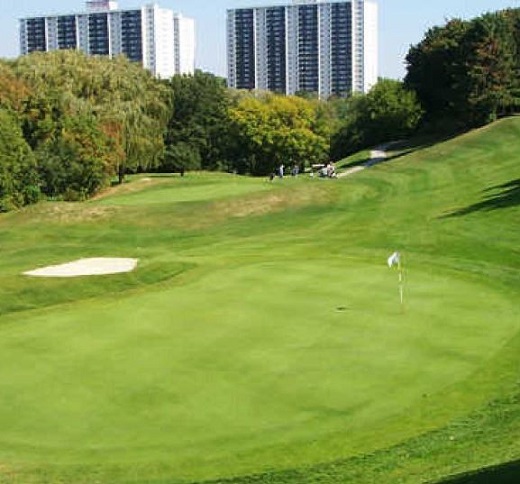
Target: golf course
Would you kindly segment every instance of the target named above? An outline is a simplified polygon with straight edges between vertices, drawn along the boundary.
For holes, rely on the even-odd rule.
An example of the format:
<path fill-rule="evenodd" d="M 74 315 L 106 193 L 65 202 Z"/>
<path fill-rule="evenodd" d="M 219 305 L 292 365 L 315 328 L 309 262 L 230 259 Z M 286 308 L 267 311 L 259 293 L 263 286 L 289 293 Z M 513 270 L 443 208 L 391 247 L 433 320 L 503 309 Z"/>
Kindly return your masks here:
<path fill-rule="evenodd" d="M 451 139 L 390 147 L 385 161 L 343 178 L 323 179 L 306 174 L 274 180 L 212 172 L 136 175 L 87 202 L 43 202 L 0 217 L 0 483 L 156 483 L 435 483 L 459 474 L 520 460 L 520 117 L 510 117 Z M 29 277 L 24 272 L 81 259 L 102 257 L 138 259 L 137 268 L 127 273 L 66 278 Z M 388 267 L 387 258 L 397 250 L 401 256 L 403 301 L 400 296 L 398 267 Z M 349 159 L 338 164 L 340 170 L 349 166 Z"/>

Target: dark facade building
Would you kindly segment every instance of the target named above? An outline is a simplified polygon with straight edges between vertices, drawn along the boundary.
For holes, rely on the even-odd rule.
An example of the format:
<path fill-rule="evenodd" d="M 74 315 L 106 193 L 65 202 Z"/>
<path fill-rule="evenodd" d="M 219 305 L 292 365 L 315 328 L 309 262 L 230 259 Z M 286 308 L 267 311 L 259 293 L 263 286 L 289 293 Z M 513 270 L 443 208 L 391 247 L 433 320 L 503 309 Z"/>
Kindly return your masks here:
<path fill-rule="evenodd" d="M 228 82 L 230 86 L 239 89 L 258 89 L 290 94 L 301 92 L 315 93 L 321 97 L 328 97 L 332 95 L 347 95 L 353 92 L 367 92 L 377 81 L 377 4 L 372 0 L 295 0 L 292 5 L 251 8 L 228 9 L 227 26 L 228 54 Z"/>
<path fill-rule="evenodd" d="M 49 51 L 61 49 L 69 49 L 80 50 L 90 55 L 116 56 L 121 54 L 125 55 L 131 60 L 140 63 L 158 77 L 168 78 L 175 74 L 193 74 L 195 67 L 195 42 L 194 21 L 170 10 L 161 8 L 153 3 L 137 9 L 119 10 L 117 2 L 112 0 L 88 0 L 86 12 L 63 15 L 50 15 L 20 19 L 20 49 L 22 56 L 35 51 Z"/>

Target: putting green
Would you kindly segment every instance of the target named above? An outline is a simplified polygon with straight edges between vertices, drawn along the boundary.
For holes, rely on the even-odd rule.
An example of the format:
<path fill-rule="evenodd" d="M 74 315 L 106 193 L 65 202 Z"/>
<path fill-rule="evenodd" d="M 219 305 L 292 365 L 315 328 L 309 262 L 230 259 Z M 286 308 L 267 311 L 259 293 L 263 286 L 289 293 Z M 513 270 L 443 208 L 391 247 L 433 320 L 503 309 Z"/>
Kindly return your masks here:
<path fill-rule="evenodd" d="M 517 303 L 520 284 L 518 175 L 520 118 L 512 118 L 439 144 L 417 149 L 412 153 L 343 179 L 329 181 L 300 177 L 276 182 L 217 174 L 196 174 L 132 182 L 113 189 L 98 200 L 78 204 L 42 203 L 16 213 L 0 214 L 0 483 L 122 483 L 177 484 L 231 476 L 237 484 L 424 482 L 520 458 L 520 396 L 519 392 L 520 316 Z M 135 273 L 69 280 L 33 279 L 20 275 L 30 268 L 101 256 L 139 258 Z M 403 252 L 406 271 L 405 308 L 400 309 L 396 270 L 386 267 L 386 259 L 394 249 Z"/>
<path fill-rule="evenodd" d="M 366 428 L 377 429 L 389 443 L 399 438 L 386 423 L 407 419 L 408 408 L 421 406 L 435 414 L 434 396 L 467 380 L 505 345 L 520 328 L 511 299 L 458 273 L 445 274 L 425 265 L 408 267 L 404 311 L 399 306 L 396 271 L 386 268 L 385 260 L 325 259 L 274 261 L 212 270 L 186 283 L 115 300 L 89 301 L 5 318 L 0 330 L 0 365 L 4 376 L 0 404 L 0 449 L 3 455 L 16 455 L 16 461 L 33 466 L 51 462 L 60 465 L 135 465 L 162 466 L 177 477 L 207 478 L 234 470 L 252 472 L 346 456 L 378 445 L 367 440 Z"/>

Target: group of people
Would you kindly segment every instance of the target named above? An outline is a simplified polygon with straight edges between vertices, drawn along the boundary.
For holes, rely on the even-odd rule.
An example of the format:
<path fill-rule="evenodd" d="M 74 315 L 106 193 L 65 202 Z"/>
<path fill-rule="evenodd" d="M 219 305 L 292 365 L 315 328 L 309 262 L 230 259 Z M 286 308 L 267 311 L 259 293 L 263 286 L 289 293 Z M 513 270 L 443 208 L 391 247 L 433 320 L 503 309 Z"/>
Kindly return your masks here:
<path fill-rule="evenodd" d="M 336 172 L 335 167 L 332 162 L 328 162 L 326 165 L 321 168 L 320 172 L 320 176 L 322 177 L 326 177 L 333 178 L 337 177 L 337 173 Z"/>
<path fill-rule="evenodd" d="M 282 162 L 282 164 L 280 164 L 276 170 L 271 173 L 270 177 L 270 181 L 271 181 L 277 176 L 280 178 L 284 178 L 285 172 L 285 166 Z M 299 165 L 295 164 L 290 169 L 291 176 L 295 177 L 298 176 L 300 170 Z"/>
<path fill-rule="evenodd" d="M 328 164 L 322 165 L 313 165 L 313 168 L 320 167 L 319 172 L 318 171 L 320 177 L 336 178 L 337 175 L 334 164 L 331 162 L 326 163 Z M 281 179 L 283 179 L 285 175 L 285 167 L 282 162 L 270 175 L 269 180 L 272 181 L 277 176 Z M 299 165 L 295 164 L 291 168 L 290 172 L 291 176 L 295 177 L 298 176 L 300 169 Z M 312 170 L 309 175 L 314 176 L 314 172 Z"/>

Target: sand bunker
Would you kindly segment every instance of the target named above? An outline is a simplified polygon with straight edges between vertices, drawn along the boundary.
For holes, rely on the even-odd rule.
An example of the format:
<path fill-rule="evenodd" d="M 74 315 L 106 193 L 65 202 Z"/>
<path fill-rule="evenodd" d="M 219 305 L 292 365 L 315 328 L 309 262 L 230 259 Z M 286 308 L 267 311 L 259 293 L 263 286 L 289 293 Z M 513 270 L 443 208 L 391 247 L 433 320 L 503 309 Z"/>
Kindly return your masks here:
<path fill-rule="evenodd" d="M 124 258 L 85 258 L 63 264 L 50 266 L 29 271 L 23 273 L 24 275 L 40 277 L 75 277 L 97 275 L 115 274 L 120 273 L 129 272 L 135 269 L 137 265 L 138 259 Z"/>

